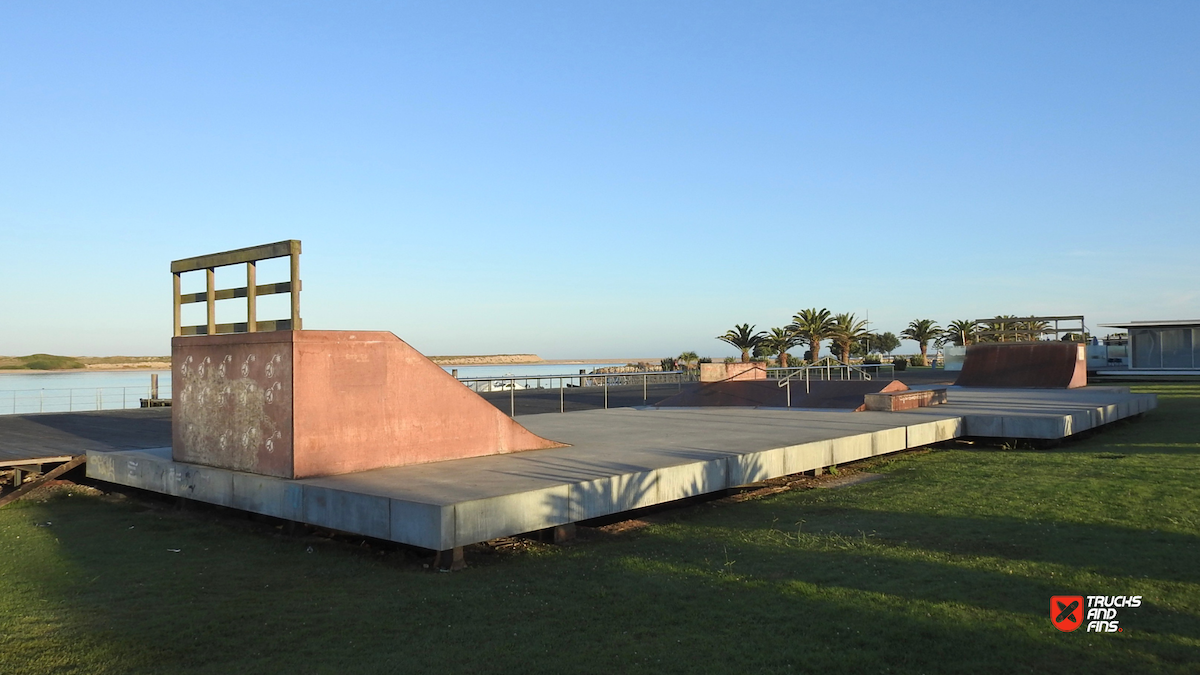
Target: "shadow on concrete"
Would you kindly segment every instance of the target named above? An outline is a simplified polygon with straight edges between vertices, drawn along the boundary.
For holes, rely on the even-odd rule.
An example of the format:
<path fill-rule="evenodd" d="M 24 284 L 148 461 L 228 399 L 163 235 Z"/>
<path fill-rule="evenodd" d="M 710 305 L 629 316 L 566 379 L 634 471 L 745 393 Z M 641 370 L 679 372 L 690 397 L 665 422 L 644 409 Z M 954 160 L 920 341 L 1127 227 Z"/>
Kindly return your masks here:
<path fill-rule="evenodd" d="M 147 448 L 169 446 L 171 442 L 171 408 L 150 408 L 69 413 L 50 413 L 0 416 L 0 455 L 21 454 L 28 457 L 82 454 L 89 450 L 110 450 Z"/>

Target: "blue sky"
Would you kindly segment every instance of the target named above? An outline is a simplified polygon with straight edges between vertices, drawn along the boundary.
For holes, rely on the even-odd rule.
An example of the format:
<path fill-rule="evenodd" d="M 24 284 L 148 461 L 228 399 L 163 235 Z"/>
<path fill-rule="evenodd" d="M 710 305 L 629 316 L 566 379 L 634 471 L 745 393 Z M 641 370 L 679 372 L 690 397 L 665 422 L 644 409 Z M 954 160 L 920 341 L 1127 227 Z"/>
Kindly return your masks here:
<path fill-rule="evenodd" d="M 720 357 L 734 351 L 712 338 L 737 323 L 783 326 L 798 309 L 815 306 L 869 315 L 874 330 L 899 332 L 912 318 L 948 320 L 1006 314 L 1085 314 L 1089 322 L 1200 317 L 1200 5 L 1194 2 L 714 3 L 693 2 L 447 3 L 8 3 L 0 4 L 0 354 L 164 354 L 170 352 L 170 260 L 289 238 L 302 239 L 305 328 L 390 330 L 428 354 L 535 352 L 547 358 L 663 356 L 689 350 Z M 284 316 L 284 305 L 265 303 L 261 317 Z M 234 321 L 242 305 L 231 301 L 219 316 Z"/>

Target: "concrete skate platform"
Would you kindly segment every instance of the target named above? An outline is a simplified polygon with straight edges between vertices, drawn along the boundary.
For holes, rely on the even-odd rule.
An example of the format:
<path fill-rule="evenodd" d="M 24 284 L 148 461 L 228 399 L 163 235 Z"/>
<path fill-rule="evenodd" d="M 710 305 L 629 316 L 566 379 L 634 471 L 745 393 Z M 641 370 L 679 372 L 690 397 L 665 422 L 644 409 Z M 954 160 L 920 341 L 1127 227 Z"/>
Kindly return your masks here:
<path fill-rule="evenodd" d="M 171 461 L 171 448 L 88 452 L 87 476 L 110 482 L 348 532 L 443 551 L 499 537 L 540 530 L 722 490 L 731 487 L 932 444 L 959 437 L 1061 438 L 1156 408 L 1156 397 L 1113 386 L 1072 390 L 993 390 L 950 388 L 948 404 L 902 412 L 840 412 L 769 408 L 628 408 L 523 416 L 520 422 L 539 436 L 567 443 L 570 447 L 470 458 L 294 480 Z"/>

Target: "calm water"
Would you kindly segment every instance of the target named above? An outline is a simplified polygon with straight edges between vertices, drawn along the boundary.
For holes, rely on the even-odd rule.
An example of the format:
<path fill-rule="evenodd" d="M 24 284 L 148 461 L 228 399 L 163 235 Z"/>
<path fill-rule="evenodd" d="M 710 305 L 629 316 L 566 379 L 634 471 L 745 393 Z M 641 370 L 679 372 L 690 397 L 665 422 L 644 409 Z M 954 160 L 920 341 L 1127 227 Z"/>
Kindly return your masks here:
<path fill-rule="evenodd" d="M 162 370 L 143 370 L 126 372 L 102 372 L 72 371 L 48 373 L 27 373 L 8 371 L 0 371 L 0 391 L 77 388 L 81 389 L 137 387 L 148 389 L 150 385 L 150 374 L 159 374 L 160 394 L 164 388 L 169 392 L 170 382 L 170 371 Z"/>
<path fill-rule="evenodd" d="M 71 411 L 139 407 L 139 398 L 148 397 L 151 373 L 159 374 L 159 397 L 166 398 L 171 396 L 171 372 L 164 370 L 143 370 L 122 372 L 71 371 L 48 373 L 27 373 L 16 371 L 0 371 L 0 414 Z M 605 364 L 528 365 L 518 364 L 491 366 L 449 366 L 442 368 L 447 372 L 457 369 L 459 378 L 493 378 L 565 375 L 577 375 L 580 369 L 592 370 L 599 367 L 626 365 L 625 363 Z"/>
<path fill-rule="evenodd" d="M 148 397 L 152 373 L 159 374 L 159 396 L 165 398 L 171 396 L 170 371 L 101 372 L 73 371 L 55 373 L 28 373 L 0 371 L 0 414 L 73 411 L 138 407 L 142 398 Z"/>
<path fill-rule="evenodd" d="M 581 364 L 566 364 L 554 365 L 534 364 L 524 365 L 520 364 L 489 366 L 443 366 L 444 371 L 451 372 L 456 369 L 459 379 L 478 378 L 498 378 L 511 376 L 520 377 L 566 375 L 578 375 L 579 370 L 583 369 L 590 373 L 597 368 L 612 366 L 623 366 L 628 364 L 621 363 Z"/>

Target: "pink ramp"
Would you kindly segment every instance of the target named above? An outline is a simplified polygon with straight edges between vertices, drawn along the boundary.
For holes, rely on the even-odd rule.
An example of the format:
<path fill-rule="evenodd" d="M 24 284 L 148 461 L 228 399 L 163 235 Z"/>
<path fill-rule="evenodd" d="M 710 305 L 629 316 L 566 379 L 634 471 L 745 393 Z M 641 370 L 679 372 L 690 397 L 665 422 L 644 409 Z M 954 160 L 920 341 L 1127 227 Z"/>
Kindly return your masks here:
<path fill-rule="evenodd" d="M 379 468 L 564 446 L 538 436 L 518 424 L 390 332 L 316 331 L 275 331 L 172 339 L 173 387 L 173 456 L 174 460 L 286 478 L 296 478 L 347 473 Z"/>
<path fill-rule="evenodd" d="M 1039 341 L 1037 342 L 987 343 L 968 345 L 964 364 L 954 385 L 968 387 L 1025 388 L 1074 388 L 1086 386 L 1086 345 L 1071 342 Z"/>

